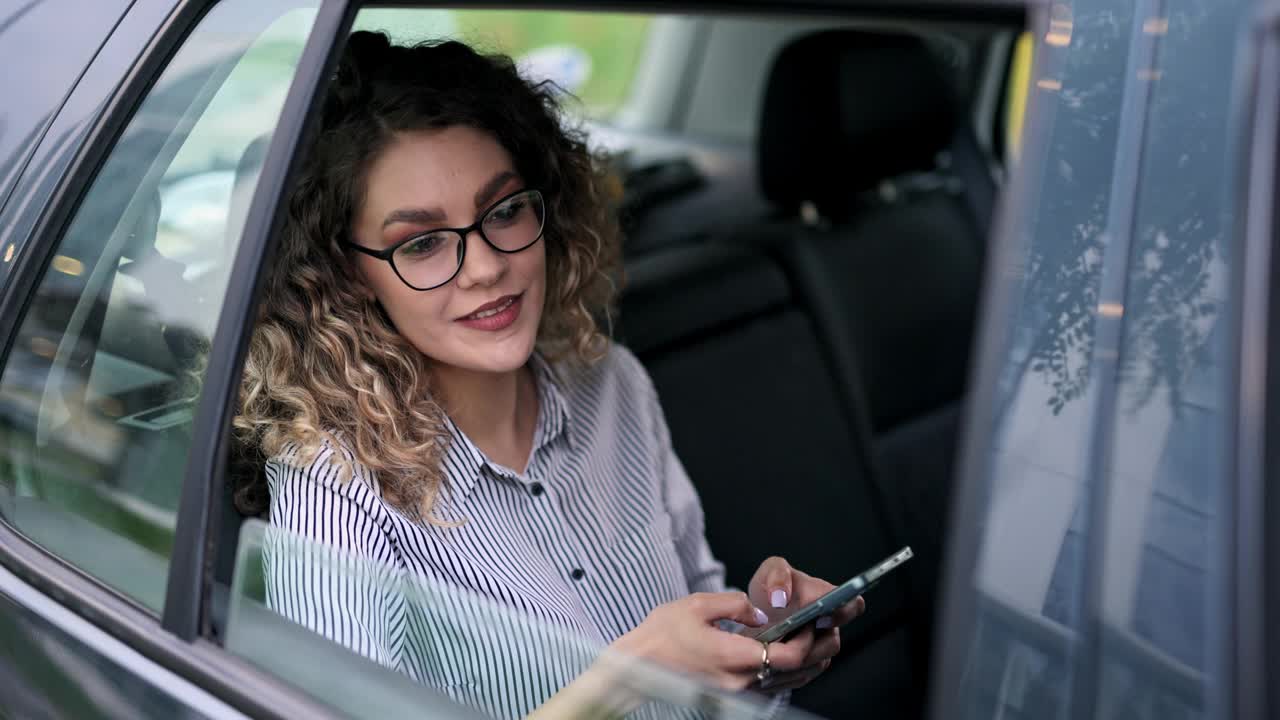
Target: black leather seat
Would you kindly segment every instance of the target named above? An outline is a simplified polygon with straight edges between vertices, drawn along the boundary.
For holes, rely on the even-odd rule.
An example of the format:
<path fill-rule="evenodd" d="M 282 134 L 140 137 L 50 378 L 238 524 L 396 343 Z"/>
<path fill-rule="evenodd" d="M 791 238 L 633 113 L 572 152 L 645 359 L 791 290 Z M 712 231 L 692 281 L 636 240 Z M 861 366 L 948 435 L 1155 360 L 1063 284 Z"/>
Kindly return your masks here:
<path fill-rule="evenodd" d="M 912 35 L 840 30 L 809 35 L 784 48 L 775 62 L 767 88 L 758 146 L 761 187 L 783 216 L 782 222 L 725 240 L 766 248 L 787 267 L 837 354 L 856 369 L 873 450 L 873 465 L 897 532 L 918 551 L 911 566 L 916 674 L 927 672 L 958 431 L 985 252 L 985 236 L 995 187 L 986 163 L 939 59 L 922 40 Z"/>
<path fill-rule="evenodd" d="M 963 392 L 984 251 L 982 232 L 990 211 L 990 174 L 972 170 L 977 147 L 952 90 L 933 52 L 916 36 L 841 30 L 807 36 L 784 48 L 775 62 L 767 88 L 758 143 L 760 182 L 766 196 L 794 225 L 810 228 L 803 236 L 827 261 L 829 291 L 838 294 L 855 344 L 876 432 L 882 432 L 956 401 Z M 948 156 L 950 167 L 939 167 L 939 156 Z M 975 210 L 972 197 L 987 205 Z"/>
<path fill-rule="evenodd" d="M 729 584 L 745 588 L 757 565 L 768 555 L 781 555 L 806 571 L 838 582 L 899 548 L 886 503 L 871 477 L 869 440 L 855 404 L 845 393 L 854 386 L 847 369 L 834 360 L 813 316 L 782 264 L 755 249 L 722 244 L 691 244 L 658 250 L 628 263 L 629 287 L 623 297 L 620 327 L 626 343 L 646 365 L 660 394 L 675 448 L 701 496 L 711 547 L 727 567 Z M 823 679 L 796 697 L 796 703 L 827 716 L 909 717 L 918 712 L 921 679 L 913 673 L 906 612 L 910 605 L 901 579 L 892 578 L 877 590 L 866 616 L 845 630 L 846 652 Z"/>

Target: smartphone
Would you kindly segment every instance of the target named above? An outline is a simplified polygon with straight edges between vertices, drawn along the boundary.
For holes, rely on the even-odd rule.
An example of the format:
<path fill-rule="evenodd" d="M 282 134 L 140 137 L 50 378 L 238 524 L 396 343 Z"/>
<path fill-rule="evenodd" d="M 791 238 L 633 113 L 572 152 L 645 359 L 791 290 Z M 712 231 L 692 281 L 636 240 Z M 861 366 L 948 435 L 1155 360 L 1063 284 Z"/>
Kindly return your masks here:
<path fill-rule="evenodd" d="M 879 563 L 832 590 L 810 604 L 800 609 L 782 621 L 766 630 L 755 638 L 762 642 L 774 642 L 785 639 L 808 623 L 835 612 L 840 607 L 854 600 L 861 594 L 870 588 L 891 571 L 913 557 L 912 548 L 908 545 Z"/>

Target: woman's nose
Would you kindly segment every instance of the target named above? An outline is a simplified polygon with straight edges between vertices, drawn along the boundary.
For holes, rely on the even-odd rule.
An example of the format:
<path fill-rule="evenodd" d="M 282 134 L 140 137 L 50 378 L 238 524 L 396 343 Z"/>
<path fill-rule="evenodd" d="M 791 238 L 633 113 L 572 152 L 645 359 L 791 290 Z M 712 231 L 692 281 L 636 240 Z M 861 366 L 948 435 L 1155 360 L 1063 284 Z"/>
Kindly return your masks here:
<path fill-rule="evenodd" d="M 458 285 L 463 288 L 477 286 L 484 287 L 492 285 L 502 278 L 506 271 L 508 263 L 506 255 L 496 250 L 486 242 L 478 229 L 470 232 L 463 240 L 466 245 L 464 261 L 458 277 Z"/>

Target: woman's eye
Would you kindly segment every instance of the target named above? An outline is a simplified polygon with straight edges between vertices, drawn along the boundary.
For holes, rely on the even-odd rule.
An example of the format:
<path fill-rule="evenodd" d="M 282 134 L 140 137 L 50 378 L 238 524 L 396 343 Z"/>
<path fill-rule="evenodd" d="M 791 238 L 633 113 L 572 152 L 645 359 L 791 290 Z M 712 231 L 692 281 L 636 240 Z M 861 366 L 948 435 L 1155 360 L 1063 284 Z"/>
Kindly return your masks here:
<path fill-rule="evenodd" d="M 448 241 L 442 233 L 434 233 L 414 238 L 400 247 L 396 254 L 411 257 L 422 257 L 435 253 Z"/>
<path fill-rule="evenodd" d="M 489 213 L 489 222 L 507 223 L 516 219 L 521 213 L 527 205 L 526 201 L 522 199 L 517 199 L 499 206 Z"/>

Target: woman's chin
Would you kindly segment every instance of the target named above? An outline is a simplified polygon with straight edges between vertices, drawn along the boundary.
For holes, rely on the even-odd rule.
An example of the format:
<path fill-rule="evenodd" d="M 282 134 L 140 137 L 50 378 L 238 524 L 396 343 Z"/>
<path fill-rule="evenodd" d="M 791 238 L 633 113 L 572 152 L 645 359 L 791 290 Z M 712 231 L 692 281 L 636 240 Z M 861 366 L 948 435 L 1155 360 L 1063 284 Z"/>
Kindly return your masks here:
<path fill-rule="evenodd" d="M 465 371 L 501 374 L 515 371 L 526 365 L 535 348 L 536 342 L 536 334 L 521 334 L 484 343 L 470 344 L 456 353 L 452 353 L 442 356 L 433 356 L 429 353 L 437 363 Z"/>

